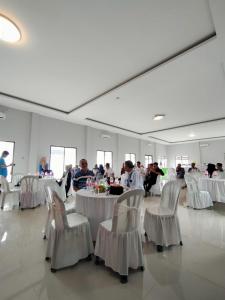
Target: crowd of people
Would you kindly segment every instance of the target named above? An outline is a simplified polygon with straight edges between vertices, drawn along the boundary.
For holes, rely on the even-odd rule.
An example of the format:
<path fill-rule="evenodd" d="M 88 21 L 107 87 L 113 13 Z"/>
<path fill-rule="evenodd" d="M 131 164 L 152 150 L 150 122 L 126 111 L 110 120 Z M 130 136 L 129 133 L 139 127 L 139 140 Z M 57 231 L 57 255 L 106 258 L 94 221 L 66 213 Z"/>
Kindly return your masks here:
<path fill-rule="evenodd" d="M 225 172 L 224 172 L 222 163 L 217 163 L 216 165 L 211 163 L 209 163 L 206 170 L 208 177 L 211 178 L 214 176 L 212 175 L 218 175 L 216 176 L 221 177 L 225 178 Z M 182 164 L 178 164 L 176 168 L 176 177 L 179 179 L 184 179 L 185 171 L 185 169 L 180 165 Z M 196 166 L 195 162 L 193 162 L 192 161 L 191 166 L 188 170 L 188 173 L 200 172 L 200 171 Z"/>

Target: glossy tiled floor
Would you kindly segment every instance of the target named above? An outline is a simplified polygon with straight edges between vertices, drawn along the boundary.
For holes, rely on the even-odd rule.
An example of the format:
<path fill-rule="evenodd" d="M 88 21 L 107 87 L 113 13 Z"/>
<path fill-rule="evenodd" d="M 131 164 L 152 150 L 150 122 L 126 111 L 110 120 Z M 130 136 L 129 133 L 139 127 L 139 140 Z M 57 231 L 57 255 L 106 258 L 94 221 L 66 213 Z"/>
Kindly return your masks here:
<path fill-rule="evenodd" d="M 199 211 L 185 208 L 185 193 L 183 189 L 178 211 L 180 220 L 184 246 L 172 247 L 161 253 L 157 253 L 154 246 L 150 243 L 144 243 L 145 263 L 145 272 L 131 272 L 128 284 L 124 285 L 120 284 L 117 276 L 103 265 L 97 266 L 92 262 L 83 261 L 73 267 L 52 274 L 49 269 L 49 264 L 44 260 L 46 243 L 42 238 L 42 230 L 46 215 L 46 208 L 42 207 L 31 210 L 20 211 L 16 208 L 12 209 L 7 203 L 5 210 L 0 213 L 0 300 L 10 300 L 65 299 L 99 299 L 115 300 L 134 299 L 181 299 L 186 300 L 191 299 L 204 300 L 211 299 L 220 300 L 225 299 L 225 205 L 217 205 L 212 209 Z M 145 206 L 151 205 L 158 201 L 158 198 L 146 198 Z"/>

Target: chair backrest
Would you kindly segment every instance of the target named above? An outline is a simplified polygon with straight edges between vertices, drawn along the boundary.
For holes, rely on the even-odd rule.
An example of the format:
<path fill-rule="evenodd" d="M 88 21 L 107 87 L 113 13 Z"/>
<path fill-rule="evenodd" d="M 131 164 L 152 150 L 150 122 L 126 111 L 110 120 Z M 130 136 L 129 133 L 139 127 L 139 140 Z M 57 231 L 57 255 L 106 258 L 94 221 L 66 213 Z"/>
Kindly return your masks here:
<path fill-rule="evenodd" d="M 21 180 L 24 176 L 24 174 L 20 173 L 14 173 L 12 176 L 12 183 L 14 186 L 19 184 Z"/>
<path fill-rule="evenodd" d="M 187 185 L 187 189 L 189 193 L 190 192 L 194 193 L 199 194 L 199 190 L 197 181 L 195 177 L 190 175 L 185 175 L 185 181 Z"/>
<path fill-rule="evenodd" d="M 130 191 L 126 192 L 119 197 L 116 204 L 115 203 L 114 208 L 112 222 L 112 231 L 115 232 L 119 233 L 132 231 L 137 229 L 140 224 L 141 206 L 143 202 L 144 191 L 141 189 L 135 189 Z"/>
<path fill-rule="evenodd" d="M 6 193 L 10 192 L 9 184 L 7 180 L 4 176 L 0 176 L 1 190 L 1 192 Z"/>
<path fill-rule="evenodd" d="M 25 176 L 21 179 L 20 183 L 21 181 L 21 193 L 29 193 L 27 192 L 34 194 L 32 193 L 37 193 L 38 189 L 38 183 L 39 179 L 38 176 L 37 176 L 27 175 L 29 176 Z"/>
<path fill-rule="evenodd" d="M 53 218 L 55 221 L 55 227 L 57 231 L 61 231 L 65 229 L 68 225 L 65 209 L 65 207 L 64 203 L 57 193 L 55 191 L 51 191 L 50 187 L 50 193 L 52 193 L 52 202 Z"/>
<path fill-rule="evenodd" d="M 54 191 L 58 194 L 60 198 L 63 198 L 62 200 L 66 200 L 63 197 L 64 196 L 62 192 L 61 193 L 62 189 L 62 185 L 61 188 L 57 183 L 56 181 L 49 181 L 44 187 L 46 202 L 48 203 L 52 203 L 52 192 Z"/>
<path fill-rule="evenodd" d="M 169 209 L 175 214 L 177 208 L 178 200 L 180 192 L 181 187 L 179 183 L 175 180 L 171 181 L 170 181 L 165 184 L 162 190 L 162 194 L 160 204 L 160 209 Z"/>

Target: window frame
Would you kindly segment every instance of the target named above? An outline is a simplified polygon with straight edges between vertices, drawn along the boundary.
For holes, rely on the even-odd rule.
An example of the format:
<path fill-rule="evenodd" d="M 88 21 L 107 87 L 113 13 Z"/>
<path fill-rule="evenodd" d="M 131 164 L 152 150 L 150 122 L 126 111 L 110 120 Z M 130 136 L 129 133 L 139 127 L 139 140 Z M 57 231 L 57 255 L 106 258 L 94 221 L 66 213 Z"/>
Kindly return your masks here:
<path fill-rule="evenodd" d="M 74 149 L 75 149 L 76 153 L 75 166 L 77 165 L 77 156 L 78 158 L 77 154 L 78 150 L 77 152 L 77 147 L 68 146 L 70 147 L 64 146 L 54 145 L 50 145 L 50 152 L 49 163 L 49 167 L 51 171 L 51 152 L 52 154 L 51 148 L 53 147 L 64 148 L 63 164 L 63 172 L 65 172 L 65 148 Z M 62 175 L 63 177 L 63 174 Z"/>
<path fill-rule="evenodd" d="M 104 152 L 104 162 L 103 167 L 105 167 L 105 165 L 107 162 L 105 160 L 105 154 L 106 152 L 110 152 L 112 154 L 111 157 L 111 161 L 112 159 L 110 166 L 112 169 L 113 167 L 113 151 L 103 150 L 96 150 L 96 163 L 97 165 L 97 160 L 98 152 Z"/>
<path fill-rule="evenodd" d="M 150 154 L 145 154 L 145 158 L 146 158 L 146 155 L 148 157 L 148 165 L 144 167 L 147 168 L 150 163 L 149 161 L 149 157 L 151 157 L 152 159 L 151 160 L 152 160 L 152 162 L 151 163 L 153 163 L 153 155 Z M 144 162 L 145 162 L 145 159 L 144 159 Z M 145 164 L 145 163 L 144 164 Z"/>
<path fill-rule="evenodd" d="M 181 154 L 175 156 L 175 164 L 177 167 L 178 162 L 176 161 L 180 160 L 179 164 L 180 163 L 181 163 L 181 167 L 186 168 L 184 167 L 189 167 L 190 166 L 189 157 L 188 155 L 179 155 Z M 187 160 L 188 162 L 188 164 L 183 164 L 182 162 L 183 160 Z M 176 159 L 179 157 L 180 157 L 180 159 Z M 187 159 L 182 159 L 185 158 Z"/>
<path fill-rule="evenodd" d="M 124 154 L 125 160 L 126 162 L 126 155 L 130 155 L 130 159 L 129 159 L 131 162 L 131 155 L 134 155 L 135 161 L 133 162 L 135 165 L 136 161 L 136 153 L 126 153 Z"/>

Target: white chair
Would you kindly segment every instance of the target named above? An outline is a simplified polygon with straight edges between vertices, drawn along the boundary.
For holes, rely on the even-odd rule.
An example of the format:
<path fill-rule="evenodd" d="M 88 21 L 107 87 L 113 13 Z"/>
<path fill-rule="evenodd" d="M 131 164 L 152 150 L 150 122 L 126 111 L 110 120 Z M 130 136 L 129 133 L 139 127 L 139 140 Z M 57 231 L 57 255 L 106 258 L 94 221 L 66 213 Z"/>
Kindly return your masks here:
<path fill-rule="evenodd" d="M 177 215 L 177 207 L 180 190 L 180 185 L 175 181 L 170 181 L 165 184 L 162 191 L 162 195 L 160 203 L 158 207 L 147 208 L 145 212 L 144 223 L 144 228 L 147 236 L 149 240 L 154 242 L 157 246 L 157 251 L 163 251 L 163 246 L 175 245 L 178 244 L 182 245 L 181 235 L 180 230 L 179 221 Z"/>
<path fill-rule="evenodd" d="M 43 239 L 45 239 L 49 237 L 49 234 L 53 217 L 52 204 L 53 200 L 52 193 L 54 191 L 58 194 L 61 199 L 63 200 L 60 196 L 61 188 L 57 183 L 53 181 L 54 182 L 49 183 L 49 185 L 45 187 L 46 200 L 48 211 L 46 222 L 45 226 Z M 64 201 L 65 209 L 66 214 L 73 213 L 76 211 L 75 206 L 75 201 L 73 198 L 73 201 Z"/>
<path fill-rule="evenodd" d="M 38 184 L 39 178 L 36 176 L 28 175 L 30 176 L 25 176 L 21 179 L 20 184 L 21 182 L 20 189 L 20 206 L 22 210 L 25 208 L 34 208 L 41 204 L 41 201 L 38 196 Z"/>
<path fill-rule="evenodd" d="M 185 179 L 187 186 L 187 206 L 196 209 L 202 209 L 207 208 L 213 206 L 213 203 L 210 195 L 208 191 L 200 191 L 198 185 L 197 181 L 194 177 L 189 175 L 185 175 Z"/>
<path fill-rule="evenodd" d="M 18 198 L 19 196 L 20 188 L 11 188 L 10 189 L 9 184 L 7 180 L 4 176 L 0 176 L 1 190 L 1 209 L 4 209 L 5 200 L 7 196 L 11 195 L 15 195 L 17 192 Z"/>
<path fill-rule="evenodd" d="M 20 173 L 14 173 L 12 176 L 12 185 L 14 186 L 18 186 L 19 185 L 21 180 L 24 176 L 24 174 Z"/>
<path fill-rule="evenodd" d="M 64 203 L 59 197 L 56 192 L 52 192 L 53 200 L 52 206 L 53 210 L 53 220 L 51 226 L 47 247 L 46 256 L 46 260 L 51 259 L 51 271 L 54 272 L 62 268 L 74 265 L 80 260 L 86 258 L 91 259 L 91 255 L 93 252 L 93 247 L 90 226 L 87 218 L 77 213 L 73 213 L 66 215 Z"/>
<path fill-rule="evenodd" d="M 160 187 L 161 181 L 161 177 L 159 174 L 157 177 L 157 180 L 155 184 L 153 185 L 152 186 L 150 192 L 151 196 L 156 196 L 154 195 L 160 196 L 161 194 L 161 185 Z"/>
<path fill-rule="evenodd" d="M 100 257 L 105 261 L 105 265 L 111 268 L 120 274 L 121 283 L 126 283 L 128 280 L 128 268 L 136 269 L 140 267 L 144 271 L 144 266 L 143 257 L 140 224 L 140 211 L 143 201 L 144 191 L 140 189 L 137 189 L 126 192 L 119 197 L 114 207 L 113 218 L 100 223 L 95 247 L 96 263 L 98 265 Z"/>

